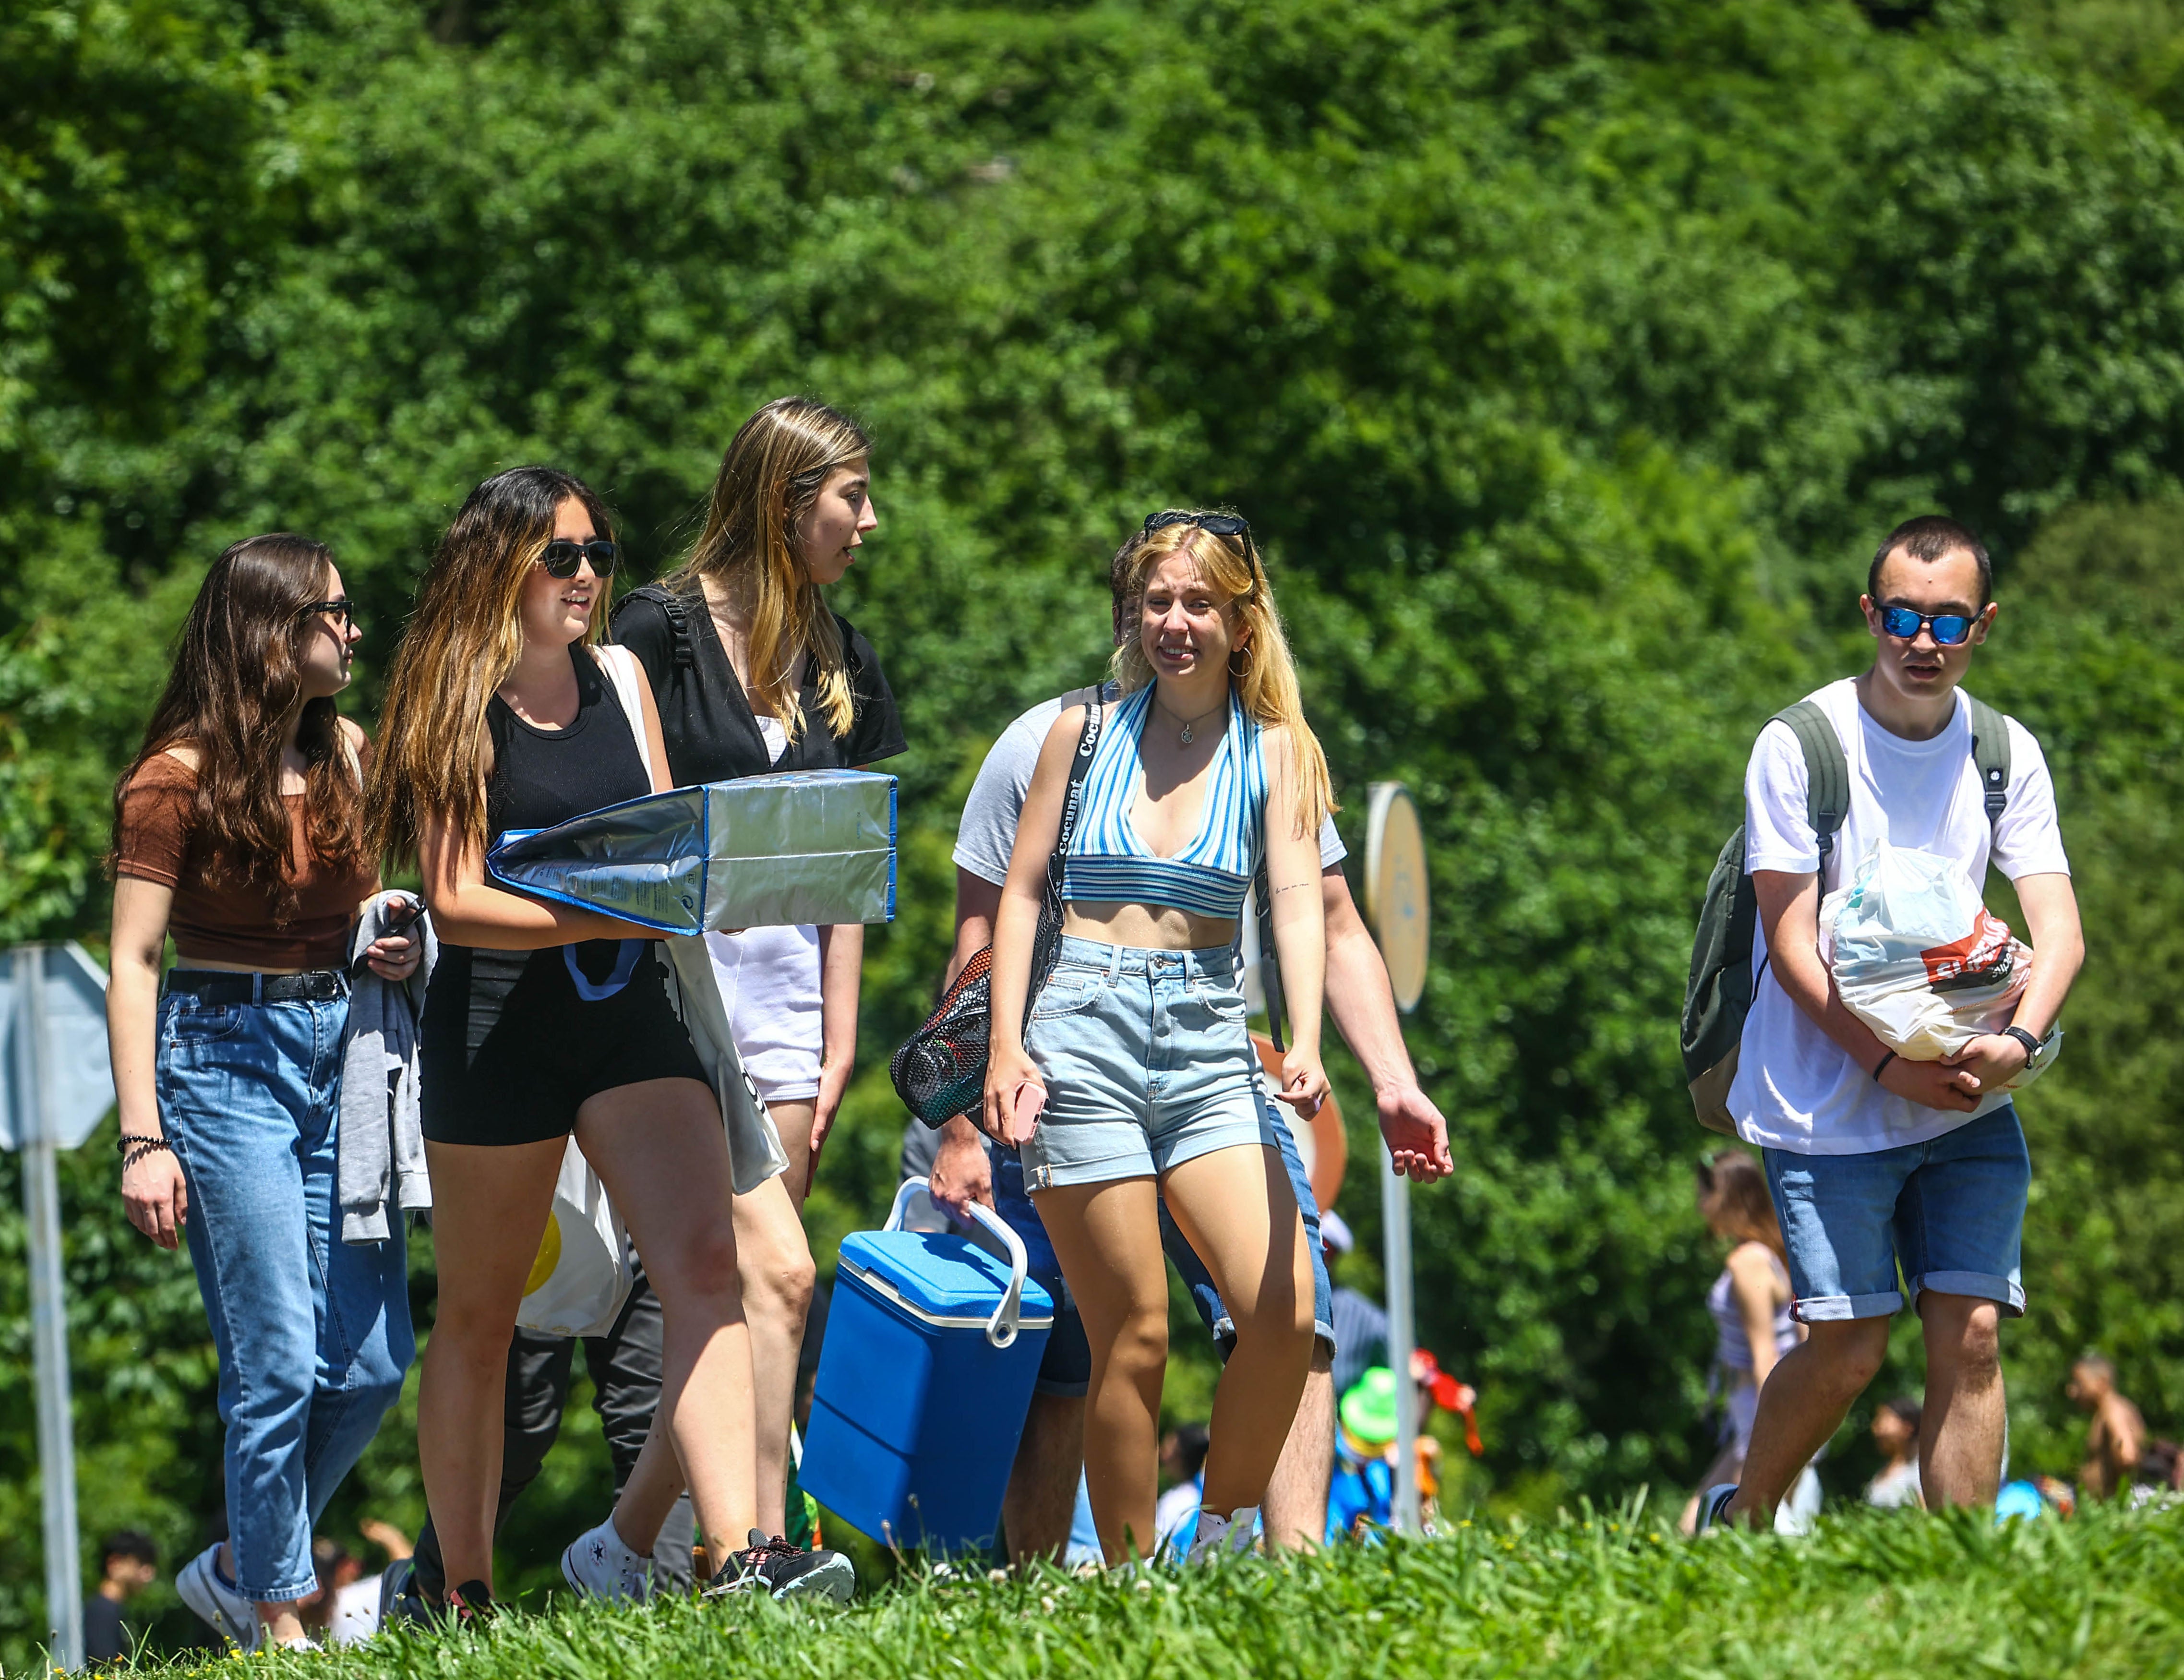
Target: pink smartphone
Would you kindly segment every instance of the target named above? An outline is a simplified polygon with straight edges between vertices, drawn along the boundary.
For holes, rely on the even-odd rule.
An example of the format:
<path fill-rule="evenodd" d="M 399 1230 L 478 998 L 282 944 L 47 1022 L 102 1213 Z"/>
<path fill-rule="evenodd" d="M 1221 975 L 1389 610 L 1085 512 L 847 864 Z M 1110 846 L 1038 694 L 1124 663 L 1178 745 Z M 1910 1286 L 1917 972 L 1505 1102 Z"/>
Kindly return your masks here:
<path fill-rule="evenodd" d="M 1011 1106 L 1011 1131 L 1013 1140 L 1020 1143 L 1030 1140 L 1045 1104 L 1047 1093 L 1043 1086 L 1034 1081 L 1027 1080 L 1020 1083 L 1016 1090 Z"/>

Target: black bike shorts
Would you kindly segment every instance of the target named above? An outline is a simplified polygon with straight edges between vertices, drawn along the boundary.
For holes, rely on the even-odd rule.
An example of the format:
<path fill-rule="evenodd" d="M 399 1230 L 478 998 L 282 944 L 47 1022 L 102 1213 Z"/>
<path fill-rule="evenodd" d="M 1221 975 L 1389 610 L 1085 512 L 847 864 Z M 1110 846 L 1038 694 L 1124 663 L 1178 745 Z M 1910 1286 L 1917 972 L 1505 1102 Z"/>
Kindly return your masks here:
<path fill-rule="evenodd" d="M 688 1077 L 711 1090 L 710 1082 L 668 996 L 656 941 L 593 941 L 524 953 L 443 946 L 431 981 L 420 1029 L 421 1104 L 423 1136 L 434 1143 L 507 1146 L 564 1138 L 573 1131 L 579 1106 L 599 1093 L 651 1080 Z"/>

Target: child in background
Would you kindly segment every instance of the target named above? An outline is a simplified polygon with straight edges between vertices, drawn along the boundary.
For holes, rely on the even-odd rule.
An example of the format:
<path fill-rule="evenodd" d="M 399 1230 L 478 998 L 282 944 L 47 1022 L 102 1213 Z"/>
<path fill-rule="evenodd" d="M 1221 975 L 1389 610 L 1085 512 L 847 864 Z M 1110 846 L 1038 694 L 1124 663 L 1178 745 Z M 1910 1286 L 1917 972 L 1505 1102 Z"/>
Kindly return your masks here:
<path fill-rule="evenodd" d="M 1203 1489 L 1203 1471 L 1210 1441 L 1207 1427 L 1203 1422 L 1193 1422 L 1168 1432 L 1161 1445 L 1160 1466 L 1173 1483 L 1157 1501 L 1155 1513 L 1156 1552 L 1186 1553 L 1195 1533 L 1197 1516 Z"/>
<path fill-rule="evenodd" d="M 1922 1408 L 1918 1398 L 1904 1394 L 1887 1401 L 1877 1410 L 1871 1426 L 1872 1437 L 1884 1456 L 1884 1466 L 1869 1484 L 1865 1497 L 1867 1504 L 1885 1509 L 1925 1506 L 1918 1456 Z"/>

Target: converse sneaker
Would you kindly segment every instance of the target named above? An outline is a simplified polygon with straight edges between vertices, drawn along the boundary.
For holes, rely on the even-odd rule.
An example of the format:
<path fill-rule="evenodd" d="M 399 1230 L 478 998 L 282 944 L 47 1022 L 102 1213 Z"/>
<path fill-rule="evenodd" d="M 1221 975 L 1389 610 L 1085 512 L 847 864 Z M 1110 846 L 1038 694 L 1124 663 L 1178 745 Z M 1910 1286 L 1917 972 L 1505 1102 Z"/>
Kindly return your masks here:
<path fill-rule="evenodd" d="M 1738 1484 L 1723 1483 L 1709 1488 L 1702 1500 L 1696 1517 L 1694 1533 L 1702 1533 L 1723 1525 L 1724 1508 L 1738 1490 Z"/>
<path fill-rule="evenodd" d="M 561 1560 L 562 1574 L 571 1588 L 582 1598 L 612 1603 L 644 1603 L 651 1596 L 653 1587 L 649 1559 L 627 1546 L 610 1517 L 579 1537 L 566 1549 Z"/>
<path fill-rule="evenodd" d="M 254 1605 L 240 1593 L 234 1583 L 225 1578 L 219 1568 L 220 1543 L 216 1542 L 183 1566 L 175 1580 L 177 1592 L 187 1606 L 217 1633 L 226 1638 L 245 1654 L 254 1652 L 263 1641 L 263 1630 Z"/>
<path fill-rule="evenodd" d="M 758 1591 L 767 1591 L 776 1600 L 816 1596 L 847 1603 L 855 1585 L 854 1567 L 846 1555 L 830 1550 L 805 1551 L 777 1535 L 771 1539 L 755 1527 L 749 1532 L 749 1546 L 727 1560 L 701 1594 L 708 1599 Z"/>
<path fill-rule="evenodd" d="M 1240 1555 L 1251 1552 L 1259 1515 L 1258 1507 L 1245 1506 L 1223 1517 L 1201 1509 L 1195 1536 L 1188 1553 L 1187 1562 L 1194 1566 L 1223 1555 Z"/>

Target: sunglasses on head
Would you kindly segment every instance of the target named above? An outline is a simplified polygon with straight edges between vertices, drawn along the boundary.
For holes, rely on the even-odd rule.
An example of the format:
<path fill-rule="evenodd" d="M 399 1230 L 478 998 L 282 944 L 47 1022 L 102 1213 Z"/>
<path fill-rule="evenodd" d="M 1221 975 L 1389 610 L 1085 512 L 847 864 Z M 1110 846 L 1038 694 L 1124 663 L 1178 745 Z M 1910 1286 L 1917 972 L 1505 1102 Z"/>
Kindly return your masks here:
<path fill-rule="evenodd" d="M 582 563 L 588 559 L 595 576 L 603 580 L 610 576 L 615 569 L 618 553 L 616 543 L 599 538 L 582 544 L 569 539 L 554 539 L 547 544 L 538 561 L 551 577 L 566 580 L 574 576 Z"/>
<path fill-rule="evenodd" d="M 1247 559 L 1256 575 L 1264 576 L 1248 521 L 1239 515 L 1217 514 L 1201 514 L 1182 510 L 1167 510 L 1148 516 L 1142 531 L 1147 534 L 1176 525 L 1191 525 L 1217 537 L 1241 537 Z"/>
<path fill-rule="evenodd" d="M 344 631 L 356 622 L 356 614 L 348 598 L 313 602 L 299 610 L 298 617 L 308 617 L 315 614 L 326 614 L 337 618 Z"/>
<path fill-rule="evenodd" d="M 1966 641 L 1977 618 L 1954 614 L 1923 615 L 1907 606 L 1892 605 L 1879 609 L 1882 631 L 1897 640 L 1913 641 L 1924 630 L 1930 631 L 1936 643 L 1942 646 L 1959 646 Z"/>

